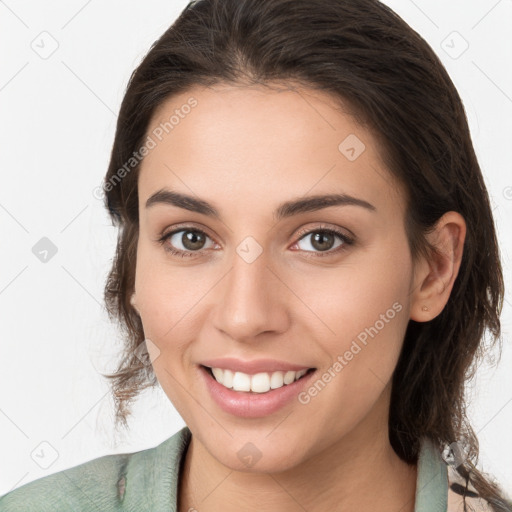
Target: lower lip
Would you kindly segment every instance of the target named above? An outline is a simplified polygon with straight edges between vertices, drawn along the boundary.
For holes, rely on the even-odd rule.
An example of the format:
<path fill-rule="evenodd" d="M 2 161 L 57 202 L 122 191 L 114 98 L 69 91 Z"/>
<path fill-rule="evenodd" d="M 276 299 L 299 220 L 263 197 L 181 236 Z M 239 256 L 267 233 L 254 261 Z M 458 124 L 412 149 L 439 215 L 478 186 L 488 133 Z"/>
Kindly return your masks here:
<path fill-rule="evenodd" d="M 255 418 L 269 415 L 277 411 L 289 403 L 308 385 L 316 370 L 309 373 L 292 383 L 270 391 L 265 393 L 243 392 L 227 388 L 215 380 L 203 366 L 199 366 L 199 370 L 203 378 L 212 398 L 219 407 L 224 411 L 233 415 L 246 418 Z"/>

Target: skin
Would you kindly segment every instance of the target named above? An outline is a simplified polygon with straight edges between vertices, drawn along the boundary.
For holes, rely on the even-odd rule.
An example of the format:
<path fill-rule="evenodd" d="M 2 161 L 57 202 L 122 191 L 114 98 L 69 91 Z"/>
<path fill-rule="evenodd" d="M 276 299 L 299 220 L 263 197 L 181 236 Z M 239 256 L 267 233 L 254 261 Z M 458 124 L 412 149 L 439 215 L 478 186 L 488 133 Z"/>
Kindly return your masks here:
<path fill-rule="evenodd" d="M 140 314 L 158 382 L 193 433 L 179 484 L 179 510 L 218 511 L 290 511 L 305 510 L 414 511 L 417 470 L 400 459 L 390 445 L 387 427 L 392 373 L 396 365 L 409 319 L 426 322 L 441 313 L 447 301 L 460 265 L 465 234 L 465 220 L 455 211 L 444 215 L 428 239 L 442 250 L 442 256 L 413 263 L 404 228 L 405 194 L 381 162 L 376 139 L 339 108 L 331 96 L 312 90 L 272 90 L 264 87 L 221 84 L 211 88 L 197 87 L 163 102 L 150 123 L 148 134 L 194 96 L 198 104 L 143 160 L 138 181 L 140 226 L 133 305 Z M 248 420 L 224 412 L 212 401 L 196 368 L 205 359 L 229 355 L 246 360 L 269 357 L 318 368 L 319 376 L 350 348 L 352 341 L 397 302 L 402 308 L 307 405 L 295 400 L 272 415 Z M 336 206 L 297 215 L 275 222 L 271 213 L 282 202 L 308 195 L 343 192 L 372 203 L 375 212 L 353 205 Z M 208 236 L 192 257 L 171 256 L 156 239 L 180 223 L 205 231 Z M 164 187 L 205 199 L 219 211 L 221 220 L 162 203 L 145 208 L 148 197 Z M 324 252 L 313 245 L 313 234 L 297 236 L 300 229 L 318 230 L 322 227 L 335 227 L 355 236 L 355 243 L 336 253 L 342 241 L 335 237 Z M 352 162 L 337 147 L 351 133 L 365 143 L 365 150 Z M 250 235 L 263 251 L 251 264 L 237 254 L 237 246 Z M 236 453 L 249 442 L 256 446 L 262 457 L 251 467 L 244 466 Z M 175 249 L 191 249 L 182 243 L 183 231 L 171 239 Z"/>

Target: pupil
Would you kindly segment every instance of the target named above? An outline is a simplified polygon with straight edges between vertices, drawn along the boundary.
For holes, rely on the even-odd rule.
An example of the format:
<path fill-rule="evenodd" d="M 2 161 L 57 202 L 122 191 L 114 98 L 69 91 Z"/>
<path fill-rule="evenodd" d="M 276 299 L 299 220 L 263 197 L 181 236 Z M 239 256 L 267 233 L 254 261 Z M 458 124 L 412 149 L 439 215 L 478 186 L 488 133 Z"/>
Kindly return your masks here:
<path fill-rule="evenodd" d="M 320 250 L 325 250 L 331 248 L 334 236 L 332 234 L 328 233 L 316 233 L 313 237 L 312 245 L 317 249 Z M 321 242 L 322 239 L 327 239 L 328 243 L 327 242 L 328 247 L 324 246 L 326 244 Z M 320 238 L 320 242 L 319 241 Z"/>
<path fill-rule="evenodd" d="M 182 240 L 183 245 L 188 249 L 192 250 L 201 248 L 204 241 L 204 237 L 202 234 L 195 232 L 189 231 L 184 233 Z"/>

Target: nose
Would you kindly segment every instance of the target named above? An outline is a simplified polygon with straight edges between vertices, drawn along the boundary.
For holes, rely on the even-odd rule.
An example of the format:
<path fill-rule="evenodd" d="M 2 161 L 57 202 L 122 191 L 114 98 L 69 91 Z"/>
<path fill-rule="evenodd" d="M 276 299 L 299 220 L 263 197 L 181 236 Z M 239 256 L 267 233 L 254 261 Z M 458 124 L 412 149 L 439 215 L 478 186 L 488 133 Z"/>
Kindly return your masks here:
<path fill-rule="evenodd" d="M 278 334 L 287 331 L 290 316 L 287 309 L 287 304 L 291 304 L 290 293 L 277 274 L 271 267 L 265 251 L 251 262 L 238 254 L 234 254 L 231 268 L 216 288 L 216 306 L 214 318 L 214 326 L 224 334 L 235 340 L 246 342 L 257 339 L 259 334 L 266 333 Z"/>

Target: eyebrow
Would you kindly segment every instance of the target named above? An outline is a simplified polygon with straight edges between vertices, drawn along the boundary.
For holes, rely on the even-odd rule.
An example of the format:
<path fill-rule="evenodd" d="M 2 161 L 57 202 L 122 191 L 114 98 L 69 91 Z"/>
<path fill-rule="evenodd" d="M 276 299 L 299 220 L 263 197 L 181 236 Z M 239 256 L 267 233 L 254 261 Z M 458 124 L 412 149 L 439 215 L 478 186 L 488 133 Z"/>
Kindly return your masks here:
<path fill-rule="evenodd" d="M 345 194 L 336 193 L 338 194 L 316 195 L 287 201 L 281 204 L 273 213 L 274 219 L 277 221 L 299 214 L 315 211 L 334 206 L 358 206 L 373 212 L 376 212 L 376 207 L 364 200 Z M 195 212 L 220 220 L 220 214 L 211 204 L 201 199 L 182 193 L 163 188 L 151 195 L 146 202 L 146 209 L 158 204 L 170 205 Z"/>

